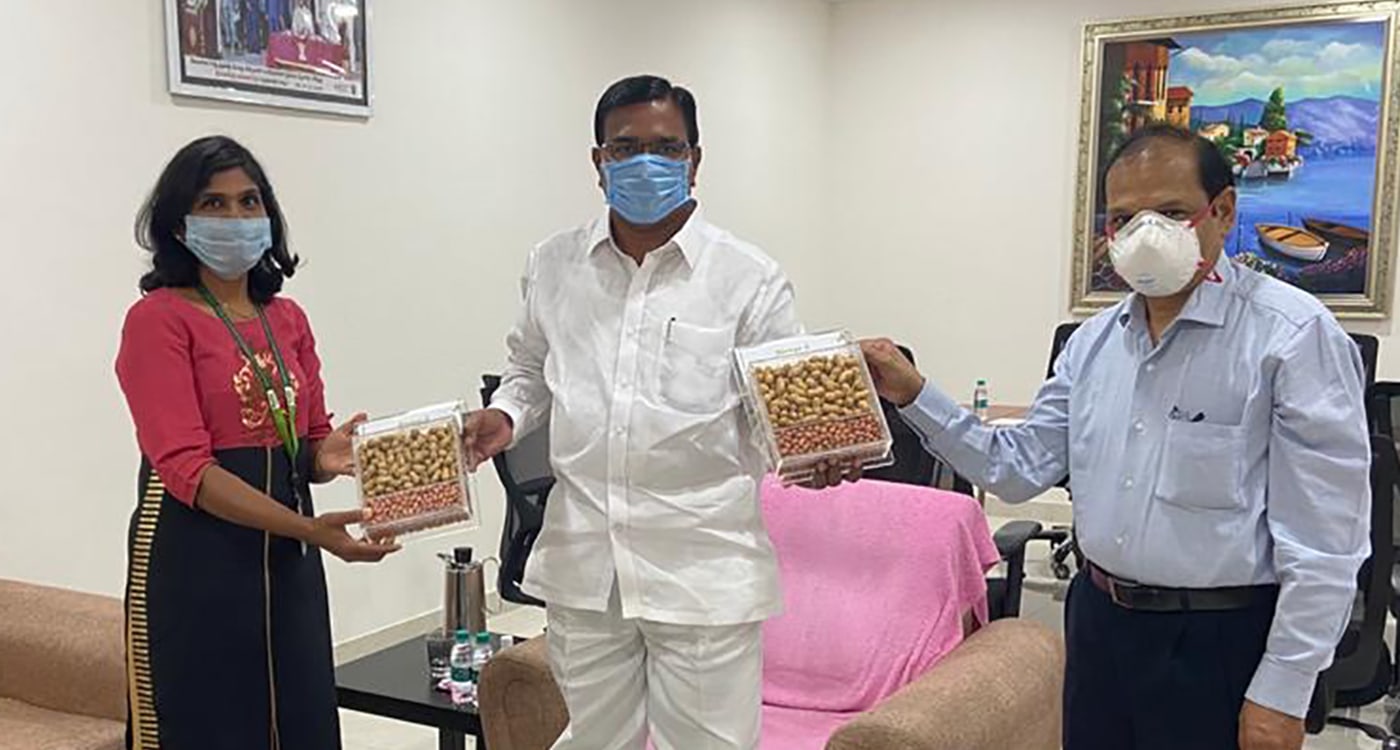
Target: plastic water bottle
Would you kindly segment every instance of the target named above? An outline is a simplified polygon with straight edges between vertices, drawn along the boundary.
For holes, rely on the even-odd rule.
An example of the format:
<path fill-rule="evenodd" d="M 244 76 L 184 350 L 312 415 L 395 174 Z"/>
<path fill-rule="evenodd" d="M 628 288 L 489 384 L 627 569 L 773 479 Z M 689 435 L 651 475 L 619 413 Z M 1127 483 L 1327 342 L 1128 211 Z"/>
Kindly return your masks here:
<path fill-rule="evenodd" d="M 450 659 L 450 692 L 453 703 L 459 705 L 475 702 L 475 678 L 473 646 L 468 631 L 463 629 L 456 632 Z"/>
<path fill-rule="evenodd" d="M 980 420 L 985 422 L 988 416 L 990 400 L 986 379 L 978 379 L 976 382 L 972 403 L 974 415 Z"/>
<path fill-rule="evenodd" d="M 493 655 L 492 639 L 490 633 L 484 631 L 476 634 L 475 643 L 473 654 L 472 665 L 478 676 L 480 675 Z"/>

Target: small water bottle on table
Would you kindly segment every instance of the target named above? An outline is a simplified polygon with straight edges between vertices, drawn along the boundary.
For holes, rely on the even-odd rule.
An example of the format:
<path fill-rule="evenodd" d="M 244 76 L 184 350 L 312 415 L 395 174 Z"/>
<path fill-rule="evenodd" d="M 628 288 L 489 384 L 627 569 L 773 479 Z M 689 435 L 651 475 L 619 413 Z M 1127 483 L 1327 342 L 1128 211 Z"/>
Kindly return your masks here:
<path fill-rule="evenodd" d="M 454 705 L 463 705 L 475 703 L 476 693 L 473 645 L 468 631 L 464 629 L 456 631 L 455 640 L 450 659 L 450 694 Z"/>
<path fill-rule="evenodd" d="M 493 655 L 492 637 L 488 631 L 483 631 L 476 634 L 475 643 L 472 654 L 472 666 L 479 678 L 485 667 Z"/>

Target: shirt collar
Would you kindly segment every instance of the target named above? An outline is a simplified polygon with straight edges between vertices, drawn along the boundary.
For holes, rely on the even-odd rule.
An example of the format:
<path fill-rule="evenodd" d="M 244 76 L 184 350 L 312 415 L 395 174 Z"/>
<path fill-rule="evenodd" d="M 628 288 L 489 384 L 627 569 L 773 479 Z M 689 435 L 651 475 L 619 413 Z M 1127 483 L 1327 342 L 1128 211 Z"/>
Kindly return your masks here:
<path fill-rule="evenodd" d="M 1213 269 L 1214 273 L 1198 285 L 1177 318 L 1219 328 L 1224 324 L 1233 285 L 1238 277 L 1239 272 L 1234 263 L 1222 252 Z M 1140 294 L 1134 292 L 1127 299 L 1118 319 L 1120 326 L 1126 326 L 1130 323 L 1145 323 L 1144 303 Z"/>
<path fill-rule="evenodd" d="M 1214 327 L 1220 327 L 1224 325 L 1226 314 L 1231 296 L 1231 290 L 1238 275 L 1238 270 L 1222 250 L 1213 270 L 1213 274 L 1200 283 L 1178 317 L 1187 320 Z"/>
<path fill-rule="evenodd" d="M 702 214 L 702 207 L 698 205 L 685 223 L 661 250 L 674 245 L 679 249 L 682 256 L 692 268 L 697 264 L 704 246 L 703 237 L 704 218 Z M 611 209 L 605 207 L 601 216 L 595 219 L 589 234 L 587 253 L 591 254 L 606 246 L 616 247 L 611 235 Z"/>

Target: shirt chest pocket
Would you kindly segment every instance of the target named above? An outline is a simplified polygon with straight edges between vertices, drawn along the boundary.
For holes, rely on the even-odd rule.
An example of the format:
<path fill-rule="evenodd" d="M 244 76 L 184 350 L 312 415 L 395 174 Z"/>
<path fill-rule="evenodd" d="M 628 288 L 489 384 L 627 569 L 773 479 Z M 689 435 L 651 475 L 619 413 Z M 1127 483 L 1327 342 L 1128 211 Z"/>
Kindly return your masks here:
<path fill-rule="evenodd" d="M 657 358 L 655 391 L 663 404 L 678 411 L 702 414 L 718 413 L 730 409 L 738 399 L 732 383 L 731 357 L 734 343 L 732 330 L 725 328 L 708 328 L 673 320 L 663 325 Z"/>
<path fill-rule="evenodd" d="M 1243 427 L 1169 419 L 1165 435 L 1162 458 L 1155 495 L 1163 503 L 1189 510 L 1238 510 L 1243 506 L 1242 491 L 1245 440 Z"/>

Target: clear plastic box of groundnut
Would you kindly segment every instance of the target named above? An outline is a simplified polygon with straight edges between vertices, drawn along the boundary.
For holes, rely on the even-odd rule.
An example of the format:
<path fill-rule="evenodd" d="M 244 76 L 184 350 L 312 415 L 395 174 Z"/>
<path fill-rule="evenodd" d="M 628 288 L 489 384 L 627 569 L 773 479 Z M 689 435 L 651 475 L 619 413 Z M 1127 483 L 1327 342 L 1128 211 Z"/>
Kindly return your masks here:
<path fill-rule="evenodd" d="M 394 416 L 368 421 L 358 426 L 352 438 L 361 507 L 371 512 L 363 527 L 369 539 L 399 537 L 452 525 L 468 524 L 473 527 L 479 523 L 474 503 L 474 495 L 462 438 L 465 410 L 461 401 L 417 409 Z"/>
<path fill-rule="evenodd" d="M 770 467 L 785 484 L 809 480 L 820 463 L 857 464 L 868 470 L 893 464 L 892 438 L 867 365 L 855 338 L 845 331 L 834 331 L 775 341 L 761 346 L 735 350 L 735 362 L 745 405 L 768 458 Z"/>

